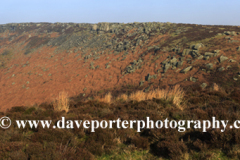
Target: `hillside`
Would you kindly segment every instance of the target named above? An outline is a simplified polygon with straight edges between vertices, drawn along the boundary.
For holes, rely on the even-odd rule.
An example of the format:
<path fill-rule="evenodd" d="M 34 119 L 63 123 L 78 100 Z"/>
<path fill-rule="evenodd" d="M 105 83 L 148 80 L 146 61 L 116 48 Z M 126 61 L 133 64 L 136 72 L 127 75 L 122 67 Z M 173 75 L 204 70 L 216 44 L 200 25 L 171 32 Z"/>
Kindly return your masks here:
<path fill-rule="evenodd" d="M 61 91 L 65 91 L 72 97 L 76 97 L 80 100 L 88 99 L 92 99 L 96 96 L 101 96 L 110 91 L 112 94 L 129 93 L 135 90 L 143 90 L 147 91 L 158 87 L 162 88 L 177 84 L 183 86 L 207 84 L 208 86 L 212 84 L 213 73 L 225 71 L 228 74 L 227 69 L 234 66 L 239 66 L 240 40 L 240 28 L 236 26 L 213 26 L 189 24 L 155 23 L 131 23 L 127 24 L 117 23 L 101 23 L 95 24 L 53 23 L 24 23 L 20 24 L 10 24 L 0 25 L 0 73 L 1 77 L 0 82 L 0 105 L 2 111 L 14 106 L 30 106 L 34 104 L 40 104 L 44 102 L 51 102 Z M 237 73 L 229 73 L 230 79 L 234 83 L 238 83 L 238 77 Z"/>
<path fill-rule="evenodd" d="M 16 124 L 12 124 L 10 128 L 0 130 L 0 159 L 100 159 L 148 159 L 157 160 L 174 159 L 178 160 L 235 159 L 240 159 L 240 131 L 236 128 L 226 127 L 223 132 L 219 129 L 208 127 L 205 133 L 201 128 L 187 128 L 184 132 L 180 132 L 176 129 L 154 128 L 155 129 L 143 128 L 139 133 L 136 127 L 118 130 L 115 125 L 112 129 L 103 129 L 99 128 L 93 133 L 90 128 L 76 128 L 61 129 L 52 127 L 64 116 L 68 120 L 113 120 L 118 119 L 125 120 L 145 120 L 147 116 L 154 121 L 167 119 L 176 121 L 183 120 L 195 120 L 201 122 L 205 120 L 210 120 L 214 117 L 219 120 L 229 120 L 229 125 L 240 118 L 240 56 L 240 26 L 218 26 L 187 24 L 159 23 L 130 23 L 126 24 L 118 23 L 81 24 L 67 23 L 22 23 L 0 25 L 0 114 L 15 120 L 52 120 L 50 128 L 32 128 L 28 125 L 24 128 L 19 129 Z"/>

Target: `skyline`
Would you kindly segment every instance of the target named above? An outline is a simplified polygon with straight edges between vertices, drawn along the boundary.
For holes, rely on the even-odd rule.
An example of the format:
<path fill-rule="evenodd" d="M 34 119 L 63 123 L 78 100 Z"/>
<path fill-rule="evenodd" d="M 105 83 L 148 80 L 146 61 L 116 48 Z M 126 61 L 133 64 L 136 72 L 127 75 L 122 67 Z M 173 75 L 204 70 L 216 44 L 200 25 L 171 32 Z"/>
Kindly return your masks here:
<path fill-rule="evenodd" d="M 211 25 L 240 25 L 239 17 L 240 13 L 239 7 L 240 1 L 234 0 L 229 1 L 219 0 L 218 1 L 214 0 L 210 1 L 204 0 L 195 0 L 197 1 L 185 0 L 180 1 L 174 0 L 151 0 L 147 1 L 141 0 L 134 0 L 128 1 L 124 0 L 120 1 L 101 0 L 103 1 L 91 0 L 87 1 L 81 0 L 71 0 L 67 1 L 63 0 L 53 0 L 49 1 L 45 0 L 39 1 L 24 0 L 20 1 L 14 0 L 4 1 L 0 7 L 0 24 L 13 23 L 47 22 L 52 23 L 58 22 L 65 23 L 73 22 L 71 23 L 88 23 L 111 22 L 123 23 L 140 22 L 160 22 L 185 23 Z"/>

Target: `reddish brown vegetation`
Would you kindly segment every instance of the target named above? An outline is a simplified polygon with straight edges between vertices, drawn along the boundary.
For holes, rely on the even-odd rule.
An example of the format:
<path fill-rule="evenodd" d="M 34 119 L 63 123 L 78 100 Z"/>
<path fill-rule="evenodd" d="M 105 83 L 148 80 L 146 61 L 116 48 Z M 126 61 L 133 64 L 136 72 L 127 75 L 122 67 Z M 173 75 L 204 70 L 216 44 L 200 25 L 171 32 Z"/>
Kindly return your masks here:
<path fill-rule="evenodd" d="M 14 53 L 12 57 L 4 58 L 4 68 L 0 69 L 1 75 L 0 85 L 1 89 L 0 95 L 1 99 L 0 104 L 2 111 L 14 106 L 39 104 L 45 102 L 50 102 L 54 98 L 63 90 L 69 93 L 69 97 L 86 94 L 86 97 L 78 96 L 82 99 L 91 96 L 100 96 L 110 92 L 114 92 L 118 91 L 125 94 L 126 89 L 121 91 L 122 87 L 128 85 L 137 86 L 140 80 L 145 78 L 146 74 L 156 74 L 155 63 L 160 64 L 170 54 L 172 56 L 173 52 L 167 52 L 159 50 L 155 53 L 162 56 L 153 63 L 150 57 L 154 52 L 154 50 L 148 50 L 149 46 L 159 45 L 162 48 L 167 47 L 171 47 L 175 45 L 175 40 L 184 39 L 177 44 L 187 48 L 190 42 L 212 37 L 218 33 L 221 33 L 226 30 L 239 32 L 239 27 L 223 26 L 207 26 L 183 24 L 174 24 L 172 29 L 165 29 L 163 35 L 159 35 L 151 36 L 147 43 L 142 47 L 137 46 L 134 52 L 130 50 L 124 61 L 112 61 L 110 70 L 105 68 L 105 64 L 114 59 L 116 60 L 119 56 L 114 54 L 103 56 L 93 62 L 103 69 L 92 70 L 88 68 L 93 58 L 84 63 L 83 60 L 77 60 L 82 57 L 76 57 L 77 54 L 82 54 L 81 51 L 69 54 L 62 50 L 55 54 L 55 47 L 45 45 L 51 37 L 57 38 L 61 35 L 60 31 L 65 27 L 58 27 L 59 31 L 52 32 L 51 24 L 44 24 L 46 28 L 39 30 L 39 35 L 35 35 L 34 31 L 38 27 L 30 26 L 25 28 L 26 33 L 18 36 L 12 41 L 6 39 L 0 41 L 0 45 L 5 47 L 0 48 L 0 52 L 6 50 L 10 50 Z M 212 82 L 205 78 L 206 73 L 199 72 L 198 68 L 205 60 L 196 60 L 193 66 L 197 67 L 186 74 L 180 74 L 174 70 L 169 70 L 163 79 L 160 73 L 157 79 L 152 79 L 150 83 L 154 83 L 153 88 L 160 88 L 178 83 L 184 86 L 191 85 L 192 82 L 183 81 L 191 76 L 197 76 L 200 82 L 206 81 L 211 84 Z M 231 58 L 237 54 L 236 49 L 239 44 L 235 43 L 230 43 L 222 36 L 208 40 L 210 41 L 202 51 L 212 51 L 215 49 L 220 49 L 222 54 Z M 137 59 L 143 54 L 144 63 L 143 67 L 135 72 L 122 77 L 121 73 L 132 61 Z M 173 31 L 179 27 L 191 28 L 177 36 L 170 36 Z M 113 40 L 117 36 L 122 40 L 130 38 L 124 34 L 134 33 L 134 29 L 121 35 L 112 34 Z M 14 32 L 7 31 L 0 34 L 1 37 L 5 37 L 6 34 L 13 36 L 23 31 L 19 29 Z M 74 31 L 71 26 L 66 32 L 71 34 L 76 31 L 82 31 L 81 26 Z M 142 87 L 135 88 L 138 90 L 148 86 L 146 82 Z M 240 41 L 239 35 L 233 39 Z M 229 64 L 224 62 L 222 65 L 225 67 Z M 108 49 L 104 52 L 114 52 Z M 45 34 L 46 30 L 52 34 Z M 218 62 L 215 68 L 220 66 Z M 133 88 L 127 89 L 132 92 Z M 184 62 L 183 68 L 187 66 Z M 88 89 L 83 92 L 84 87 Z M 213 57 L 209 62 L 214 61 Z M 237 55 L 234 60 L 238 60 Z M 97 92 L 104 91 L 100 94 Z M 11 76 L 15 73 L 15 77 Z M 218 28 L 225 28 L 223 30 Z M 25 82 L 31 82 L 28 84 Z"/>

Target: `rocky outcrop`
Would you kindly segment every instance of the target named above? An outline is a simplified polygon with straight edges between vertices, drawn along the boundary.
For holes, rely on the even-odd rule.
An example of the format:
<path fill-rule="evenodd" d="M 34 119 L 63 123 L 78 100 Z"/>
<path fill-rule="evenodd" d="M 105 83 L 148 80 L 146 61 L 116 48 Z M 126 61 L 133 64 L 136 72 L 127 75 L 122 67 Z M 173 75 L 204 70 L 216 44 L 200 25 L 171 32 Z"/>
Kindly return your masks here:
<path fill-rule="evenodd" d="M 135 72 L 135 70 L 140 69 L 142 66 L 142 59 L 140 58 L 136 61 L 135 59 L 134 61 L 129 64 L 131 65 L 128 65 L 122 73 L 122 75 L 124 75 Z"/>

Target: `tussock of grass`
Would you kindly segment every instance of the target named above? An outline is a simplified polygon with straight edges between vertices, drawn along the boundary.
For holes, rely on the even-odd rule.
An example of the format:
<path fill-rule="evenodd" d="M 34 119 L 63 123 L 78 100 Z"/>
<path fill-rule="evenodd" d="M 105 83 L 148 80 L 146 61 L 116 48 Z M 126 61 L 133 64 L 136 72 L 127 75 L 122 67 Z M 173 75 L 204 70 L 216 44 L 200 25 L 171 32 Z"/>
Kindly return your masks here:
<path fill-rule="evenodd" d="M 146 99 L 146 93 L 142 91 L 137 91 L 137 92 L 130 94 L 131 95 L 127 98 L 130 100 L 132 100 L 135 101 L 133 100 L 138 101 L 142 101 Z"/>
<path fill-rule="evenodd" d="M 67 113 L 69 110 L 69 98 L 67 93 L 63 91 L 61 92 L 60 92 L 57 98 L 55 98 L 57 99 L 53 101 L 53 104 L 54 110 L 59 111 L 63 111 L 64 109 Z"/>
<path fill-rule="evenodd" d="M 157 89 L 146 93 L 142 91 L 138 91 L 129 95 L 123 94 L 118 97 L 114 99 L 112 97 L 111 93 L 109 93 L 102 98 L 101 99 L 97 98 L 99 101 L 107 103 L 113 103 L 115 99 L 116 102 L 117 101 L 138 101 L 138 102 L 146 100 L 152 100 L 153 98 L 158 99 L 164 99 L 169 101 L 173 101 L 173 105 L 174 104 L 181 109 L 182 109 L 181 105 L 180 105 L 185 94 L 183 90 L 180 87 L 180 85 L 176 85 L 171 89 Z"/>
<path fill-rule="evenodd" d="M 125 94 L 123 94 L 119 96 L 115 99 L 118 101 L 127 101 L 128 100 L 128 96 Z"/>
<path fill-rule="evenodd" d="M 212 89 L 215 91 L 219 91 L 220 87 L 215 83 L 213 83 Z"/>
<path fill-rule="evenodd" d="M 112 101 L 112 96 L 110 92 L 107 94 L 102 98 L 98 99 L 100 102 L 111 103 Z"/>

